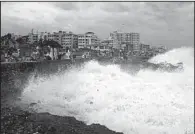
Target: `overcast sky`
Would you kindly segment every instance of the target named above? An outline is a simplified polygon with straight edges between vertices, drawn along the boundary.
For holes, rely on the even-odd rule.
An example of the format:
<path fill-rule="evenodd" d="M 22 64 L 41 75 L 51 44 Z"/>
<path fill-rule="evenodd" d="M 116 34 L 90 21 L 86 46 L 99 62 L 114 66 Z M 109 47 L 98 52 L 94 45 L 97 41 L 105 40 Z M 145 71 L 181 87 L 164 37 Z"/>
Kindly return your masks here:
<path fill-rule="evenodd" d="M 148 44 L 157 45 L 162 44 L 171 47 L 190 46 L 194 46 L 194 4 L 191 2 L 122 2 L 82 2 L 38 2 L 5 2 L 1 4 L 1 34 L 3 35 L 9 32 L 11 32 L 24 35 L 30 32 L 32 28 L 41 31 L 45 31 L 49 32 L 62 30 L 67 31 L 71 31 L 77 34 L 84 33 L 88 31 L 92 31 L 96 33 L 101 40 L 108 37 L 110 32 L 117 30 L 121 30 L 125 32 L 136 32 L 140 33 L 140 38 L 141 42 Z"/>

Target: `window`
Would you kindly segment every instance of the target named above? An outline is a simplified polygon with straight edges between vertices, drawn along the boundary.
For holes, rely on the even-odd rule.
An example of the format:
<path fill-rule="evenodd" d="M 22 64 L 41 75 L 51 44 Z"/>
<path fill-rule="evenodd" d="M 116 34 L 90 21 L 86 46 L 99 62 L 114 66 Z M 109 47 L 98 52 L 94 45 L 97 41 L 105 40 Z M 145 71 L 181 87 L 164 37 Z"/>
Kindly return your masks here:
<path fill-rule="evenodd" d="M 103 49 L 104 49 L 104 46 L 101 46 L 98 48 Z"/>

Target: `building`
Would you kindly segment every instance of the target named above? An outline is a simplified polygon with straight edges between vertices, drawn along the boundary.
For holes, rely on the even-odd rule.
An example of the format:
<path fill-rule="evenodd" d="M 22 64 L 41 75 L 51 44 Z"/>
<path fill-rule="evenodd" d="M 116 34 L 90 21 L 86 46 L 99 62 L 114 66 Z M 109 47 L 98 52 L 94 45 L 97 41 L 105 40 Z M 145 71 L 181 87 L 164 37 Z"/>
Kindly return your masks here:
<path fill-rule="evenodd" d="M 133 52 L 133 44 L 129 43 L 126 43 L 127 49 L 129 52 Z"/>
<path fill-rule="evenodd" d="M 110 37 L 112 38 L 113 42 L 113 48 L 116 49 L 120 49 L 121 45 L 120 47 L 120 39 L 121 41 L 120 37 L 121 37 L 119 33 L 116 31 L 112 32 L 114 33 L 110 33 Z"/>
<path fill-rule="evenodd" d="M 48 33 L 46 32 L 38 32 L 38 30 L 35 34 L 32 29 L 32 32 L 28 34 L 28 44 L 34 44 L 32 43 L 37 42 L 41 39 L 44 40 L 48 40 Z"/>
<path fill-rule="evenodd" d="M 150 45 L 142 44 L 141 42 L 140 47 L 140 51 L 146 53 L 144 52 L 148 52 L 150 48 Z"/>
<path fill-rule="evenodd" d="M 88 32 L 84 34 L 79 34 L 78 37 L 78 48 L 88 48 L 92 49 L 96 47 L 96 46 L 100 44 L 100 39 L 96 36 L 98 35 L 94 35 L 96 34 L 92 32 Z"/>
<path fill-rule="evenodd" d="M 113 39 L 110 37 L 108 37 L 108 38 L 101 41 L 100 45 L 98 45 L 96 50 L 104 51 L 108 51 L 107 52 L 112 50 L 113 46 Z"/>
<path fill-rule="evenodd" d="M 139 33 L 128 33 L 113 31 L 115 32 L 110 33 L 110 35 L 113 40 L 113 48 L 118 49 L 122 49 L 122 45 L 123 47 L 125 43 L 126 45 L 126 47 L 129 48 L 131 48 L 127 46 L 129 45 L 133 45 L 133 51 L 139 51 L 140 47 L 139 43 L 140 41 L 140 37 Z"/>
<path fill-rule="evenodd" d="M 31 33 L 28 34 L 28 42 L 29 44 L 33 44 L 34 42 L 38 42 L 40 39 L 45 40 L 53 40 L 59 43 L 60 45 L 61 43 L 60 36 L 59 32 L 50 33 L 46 32 L 38 32 L 38 30 L 35 34 L 32 29 Z"/>
<path fill-rule="evenodd" d="M 67 32 L 63 31 L 61 38 L 61 44 L 63 47 L 63 49 L 66 49 L 68 46 L 68 48 L 72 48 L 73 49 L 78 48 L 78 35 L 74 34 L 71 32 Z"/>
<path fill-rule="evenodd" d="M 38 34 L 30 33 L 28 35 L 28 44 L 33 44 L 33 43 L 38 41 Z"/>
<path fill-rule="evenodd" d="M 61 44 L 61 36 L 60 38 L 61 34 L 60 32 L 53 32 L 51 40 L 52 39 L 54 41 L 59 42 L 57 43 Z"/>
<path fill-rule="evenodd" d="M 47 38 L 47 40 L 54 40 L 54 35 L 52 33 L 48 33 Z"/>
<path fill-rule="evenodd" d="M 38 38 L 44 40 L 48 40 L 48 33 L 46 32 L 42 32 L 40 33 Z"/>
<path fill-rule="evenodd" d="M 62 45 L 64 50 L 68 47 L 69 48 L 77 48 L 78 44 L 78 37 L 77 35 L 72 33 L 73 32 L 60 31 L 58 32 L 53 32 L 51 35 L 49 32 L 48 36 L 48 40 L 53 40 L 57 42 L 61 45 Z"/>
<path fill-rule="evenodd" d="M 130 33 L 130 44 L 134 45 L 133 46 L 133 51 L 139 51 L 140 49 L 140 37 L 139 33 Z"/>
<path fill-rule="evenodd" d="M 114 40 L 110 37 L 107 39 L 105 39 L 101 41 L 101 45 L 107 46 L 111 48 L 113 47 L 113 44 Z"/>

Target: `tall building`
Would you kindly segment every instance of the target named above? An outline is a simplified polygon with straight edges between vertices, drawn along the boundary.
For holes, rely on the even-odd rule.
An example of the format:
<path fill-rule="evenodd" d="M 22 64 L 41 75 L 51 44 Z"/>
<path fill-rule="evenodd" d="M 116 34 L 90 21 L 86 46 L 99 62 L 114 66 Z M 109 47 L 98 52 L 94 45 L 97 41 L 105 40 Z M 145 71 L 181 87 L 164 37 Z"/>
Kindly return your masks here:
<path fill-rule="evenodd" d="M 28 42 L 29 44 L 33 44 L 33 43 L 38 41 L 38 34 L 33 33 L 29 33 L 28 36 Z"/>
<path fill-rule="evenodd" d="M 37 42 L 41 39 L 46 40 L 48 39 L 48 33 L 46 32 L 40 32 L 36 31 L 38 32 L 33 32 L 33 29 L 28 35 L 28 43 L 30 44 L 34 44 L 32 43 Z"/>
<path fill-rule="evenodd" d="M 61 43 L 61 35 L 60 31 L 58 32 L 53 32 L 53 40 L 59 43 L 60 45 Z"/>
<path fill-rule="evenodd" d="M 118 38 L 122 36 L 119 36 L 118 32 L 116 31 L 112 32 L 114 33 L 110 33 L 110 37 L 112 38 L 113 42 L 113 48 L 118 49 L 120 49 L 121 45 L 120 47 L 120 38 Z"/>
<path fill-rule="evenodd" d="M 139 33 L 131 33 L 130 38 L 130 44 L 134 45 L 133 46 L 133 51 L 139 51 L 140 49 L 140 37 Z"/>
<path fill-rule="evenodd" d="M 133 45 L 133 51 L 139 51 L 140 47 L 139 43 L 140 41 L 140 37 L 139 33 L 127 33 L 114 31 L 113 33 L 110 33 L 110 35 L 113 40 L 113 48 L 117 49 L 121 49 L 123 44 L 129 45 Z"/>
<path fill-rule="evenodd" d="M 58 32 L 54 32 L 52 33 L 48 33 L 47 38 L 47 40 L 52 40 L 58 42 L 60 44 L 61 44 L 61 40 L 60 33 Z"/>
<path fill-rule="evenodd" d="M 84 34 L 79 34 L 78 37 L 78 48 L 93 48 L 95 46 L 100 44 L 100 41 L 96 34 L 92 32 L 88 32 Z"/>
<path fill-rule="evenodd" d="M 54 35 L 52 33 L 48 33 L 47 40 L 54 40 Z"/>
<path fill-rule="evenodd" d="M 72 33 L 73 32 L 60 31 L 58 32 L 53 32 L 51 35 L 49 32 L 48 36 L 48 40 L 53 40 L 57 42 L 64 47 L 62 48 L 65 49 L 68 47 L 69 48 L 77 48 L 78 44 L 78 37 L 77 35 Z"/>
<path fill-rule="evenodd" d="M 41 32 L 38 36 L 38 38 L 44 40 L 48 40 L 48 33 L 46 32 Z"/>
<path fill-rule="evenodd" d="M 63 31 L 61 38 L 61 44 L 65 50 L 66 47 L 73 48 L 77 48 L 78 46 L 78 36 L 77 35 L 72 33 L 73 32 L 67 32 Z"/>

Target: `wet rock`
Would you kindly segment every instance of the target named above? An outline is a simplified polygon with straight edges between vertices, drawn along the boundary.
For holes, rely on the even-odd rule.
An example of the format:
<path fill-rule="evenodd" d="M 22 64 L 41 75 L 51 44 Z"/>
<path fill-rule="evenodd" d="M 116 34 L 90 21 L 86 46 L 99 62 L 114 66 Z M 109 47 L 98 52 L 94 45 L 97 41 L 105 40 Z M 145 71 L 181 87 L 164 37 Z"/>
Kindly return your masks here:
<path fill-rule="evenodd" d="M 66 134 L 64 133 L 71 134 L 120 134 L 118 133 L 110 130 L 104 126 L 97 124 L 87 125 L 80 121 L 78 121 L 73 117 L 64 117 L 48 114 L 50 113 L 32 113 L 25 111 L 22 110 L 18 107 L 2 107 L 1 110 L 1 133 L 8 134 L 23 134 L 21 133 L 28 134 Z"/>

